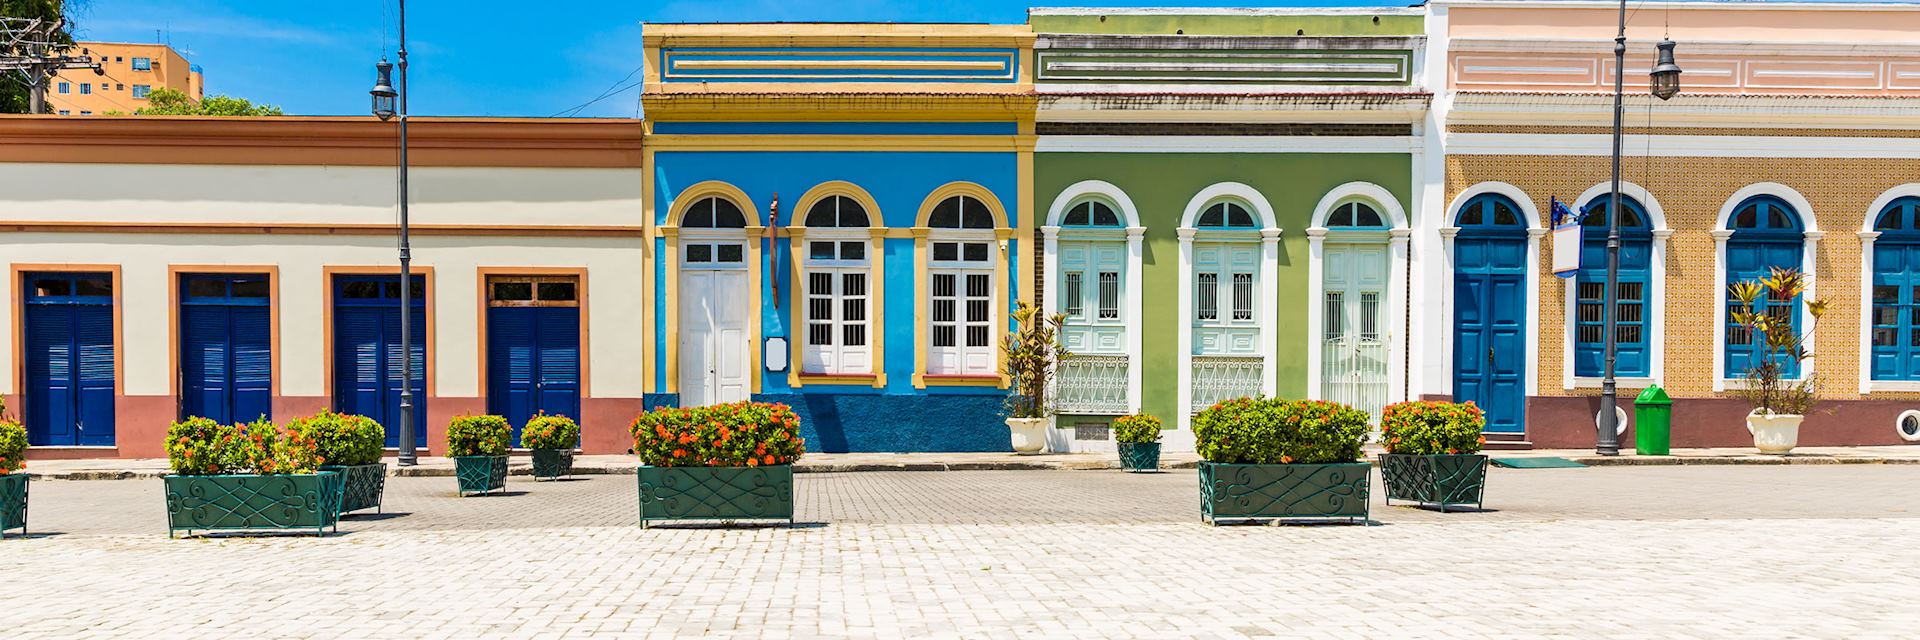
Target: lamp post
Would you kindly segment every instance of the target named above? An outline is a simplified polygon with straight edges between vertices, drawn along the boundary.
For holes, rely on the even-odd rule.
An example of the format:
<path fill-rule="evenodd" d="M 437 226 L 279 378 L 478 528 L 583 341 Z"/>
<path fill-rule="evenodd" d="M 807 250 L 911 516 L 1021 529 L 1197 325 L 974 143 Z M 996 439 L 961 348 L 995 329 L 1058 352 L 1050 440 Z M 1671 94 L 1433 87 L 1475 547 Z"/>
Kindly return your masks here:
<path fill-rule="evenodd" d="M 1619 221 L 1624 109 L 1624 59 L 1626 51 L 1626 0 L 1621 0 L 1619 7 L 1619 26 L 1614 51 L 1616 59 L 1611 165 L 1611 189 L 1608 218 L 1606 289 L 1603 296 L 1604 306 L 1605 353 L 1601 408 L 1597 431 L 1596 453 L 1605 456 L 1619 455 L 1617 414 L 1618 406 L 1616 375 L 1617 341 L 1617 293 L 1621 237 L 1618 225 Z M 1650 91 L 1656 97 L 1664 101 L 1678 94 L 1680 69 L 1673 59 L 1675 43 L 1669 39 L 1658 43 L 1656 64 L 1650 72 Z"/>
<path fill-rule="evenodd" d="M 377 85 L 370 90 L 373 114 L 385 122 L 398 114 L 399 157 L 398 162 L 398 199 L 399 227 L 398 232 L 401 353 L 400 434 L 398 466 L 413 466 L 417 464 L 416 434 L 410 372 L 414 370 L 411 335 L 411 284 L 408 204 L 410 199 L 408 183 L 407 96 L 407 57 L 405 34 L 404 0 L 398 0 L 398 48 L 397 52 L 399 76 L 396 90 L 391 78 L 393 66 L 383 58 L 376 66 L 378 76 Z"/>

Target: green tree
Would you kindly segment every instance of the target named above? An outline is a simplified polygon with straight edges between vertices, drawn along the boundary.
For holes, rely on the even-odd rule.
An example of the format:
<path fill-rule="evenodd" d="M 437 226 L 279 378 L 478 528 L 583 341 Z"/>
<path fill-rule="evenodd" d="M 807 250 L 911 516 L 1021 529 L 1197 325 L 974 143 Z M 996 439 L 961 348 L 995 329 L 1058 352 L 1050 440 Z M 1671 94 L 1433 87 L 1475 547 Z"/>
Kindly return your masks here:
<path fill-rule="evenodd" d="M 249 100 L 221 95 L 210 96 L 200 101 L 194 101 L 181 91 L 163 88 L 154 90 L 148 95 L 148 105 L 137 110 L 134 115 L 188 115 L 211 116 L 275 116 L 284 115 L 278 107 L 264 104 L 256 105 Z"/>
<path fill-rule="evenodd" d="M 39 19 L 47 24 L 73 14 L 79 3 L 74 0 L 0 0 L 0 17 L 10 18 Z M 20 72 L 0 72 L 0 113 L 25 113 L 30 103 L 28 79 Z M 69 18 L 53 36 L 52 40 L 55 44 L 68 45 L 73 43 L 74 22 Z M 0 39 L 0 57 L 20 56 L 28 53 L 23 46 L 7 44 Z M 8 25 L 15 28 L 24 28 L 24 23 Z"/>

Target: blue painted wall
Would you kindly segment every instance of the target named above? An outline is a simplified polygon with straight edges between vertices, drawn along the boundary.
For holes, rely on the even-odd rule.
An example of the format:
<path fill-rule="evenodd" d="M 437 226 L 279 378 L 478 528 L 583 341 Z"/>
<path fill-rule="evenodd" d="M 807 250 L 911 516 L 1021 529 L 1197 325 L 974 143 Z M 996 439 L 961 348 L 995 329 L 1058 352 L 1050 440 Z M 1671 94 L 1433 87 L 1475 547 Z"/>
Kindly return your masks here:
<path fill-rule="evenodd" d="M 786 372 L 759 371 L 762 392 L 755 399 L 790 404 L 799 412 L 811 451 L 1005 451 L 1010 445 L 999 407 L 1004 391 L 971 387 L 915 389 L 912 385 L 917 344 L 913 317 L 919 292 L 915 278 L 914 240 L 891 237 L 884 242 L 884 309 L 875 320 L 885 336 L 885 359 L 879 364 L 889 379 L 885 389 L 854 386 L 812 385 L 796 390 L 788 386 Z M 962 152 L 792 152 L 674 151 L 655 154 L 655 224 L 666 224 L 673 199 L 684 187 L 709 180 L 726 182 L 744 191 L 761 217 L 777 192 L 780 202 L 779 222 L 783 227 L 794 220 L 799 199 L 818 184 L 838 180 L 858 185 L 873 196 L 880 211 L 871 213 L 889 227 L 909 228 L 916 224 L 922 203 L 933 190 L 954 181 L 974 182 L 993 192 L 1015 228 L 1031 223 L 1017 219 L 1017 165 L 1014 153 Z M 786 238 L 761 242 L 762 349 L 766 337 L 795 336 L 790 298 L 794 283 Z M 1017 300 L 1031 248 L 1015 241 L 1008 244 L 1008 292 Z M 665 351 L 670 335 L 655 335 L 655 366 L 662 374 L 654 391 L 665 392 L 665 378 L 676 374 L 666 368 Z M 669 317 L 664 295 L 654 301 L 657 318 Z M 657 291 L 666 291 L 665 269 L 655 269 Z M 660 240 L 655 255 L 676 260 Z M 895 133 L 899 126 L 890 125 L 875 134 Z M 858 128 L 857 122 L 837 125 Z"/>

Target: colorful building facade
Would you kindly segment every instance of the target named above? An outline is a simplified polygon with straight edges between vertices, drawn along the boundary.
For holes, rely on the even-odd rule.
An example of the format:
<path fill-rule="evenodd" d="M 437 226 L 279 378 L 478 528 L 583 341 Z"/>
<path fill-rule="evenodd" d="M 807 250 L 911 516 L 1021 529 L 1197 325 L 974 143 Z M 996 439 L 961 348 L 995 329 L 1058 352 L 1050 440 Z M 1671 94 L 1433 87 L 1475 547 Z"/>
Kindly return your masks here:
<path fill-rule="evenodd" d="M 417 119 L 413 132 L 416 388 L 421 444 L 434 451 L 452 415 L 562 413 L 582 420 L 586 453 L 626 452 L 628 422 L 642 409 L 754 399 L 793 405 L 813 451 L 1006 451 L 1001 337 L 1020 302 L 1066 316 L 1054 451 L 1108 451 L 1111 417 L 1143 410 L 1167 419 L 1169 449 L 1190 448 L 1189 416 L 1219 399 L 1248 395 L 1333 399 L 1369 410 L 1410 398 L 1474 400 L 1489 412 L 1488 438 L 1501 448 L 1590 446 L 1604 354 L 1604 204 L 1609 200 L 1613 13 L 1604 2 L 1442 0 L 1414 9 L 1034 9 L 1026 25 L 682 24 L 645 27 L 644 120 Z M 9 250 L 0 388 L 42 457 L 157 456 L 166 424 L 185 415 L 286 419 L 327 407 L 397 422 L 399 276 L 393 272 L 393 125 L 366 118 L 110 118 L 0 117 L 0 182 L 0 234 Z M 1754 358 L 1753 340 L 1729 322 L 1727 286 L 1776 266 L 1801 268 L 1829 306 L 1801 375 L 1818 379 L 1821 404 L 1807 417 L 1803 445 L 1920 442 L 1920 141 L 1920 11 L 1911 5 L 1676 2 L 1635 12 L 1630 25 L 1617 362 L 1630 439 L 1633 395 L 1656 382 L 1674 399 L 1675 446 L 1744 446 L 1740 370 Z M 1564 279 L 1553 275 L 1552 202 L 1584 218 L 1581 269 Z M 1678 40 L 1683 92 L 1667 103 L 1646 96 L 1644 74 L 1659 38 Z"/>
<path fill-rule="evenodd" d="M 100 74 L 88 69 L 68 69 L 58 71 L 48 84 L 46 113 L 75 116 L 92 116 L 113 113 L 130 114 L 146 106 L 151 91 L 169 88 L 197 101 L 204 97 L 204 77 L 202 71 L 171 46 L 164 44 L 99 42 L 80 42 L 68 51 L 68 55 L 88 55 L 100 66 Z"/>

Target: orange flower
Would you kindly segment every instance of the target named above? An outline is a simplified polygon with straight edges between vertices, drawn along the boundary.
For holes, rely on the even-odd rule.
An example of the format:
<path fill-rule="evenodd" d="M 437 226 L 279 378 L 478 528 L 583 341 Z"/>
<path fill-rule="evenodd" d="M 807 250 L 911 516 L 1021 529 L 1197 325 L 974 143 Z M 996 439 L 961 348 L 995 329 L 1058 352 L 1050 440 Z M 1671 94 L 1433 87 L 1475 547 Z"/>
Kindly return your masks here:
<path fill-rule="evenodd" d="M 1291 463 L 1293 462 L 1293 458 L 1291 456 L 1287 456 L 1283 455 L 1281 458 L 1281 462 L 1284 464 Z"/>
<path fill-rule="evenodd" d="M 755 450 L 756 454 L 761 455 L 766 455 L 766 445 L 763 441 L 757 445 Z"/>
<path fill-rule="evenodd" d="M 747 462 L 747 466 L 752 467 L 758 467 L 758 459 L 749 458 L 746 462 Z"/>
<path fill-rule="evenodd" d="M 775 464 L 775 458 L 771 455 L 766 455 L 764 459 L 766 464 L 770 465 Z"/>
<path fill-rule="evenodd" d="M 672 452 L 674 457 L 684 457 L 687 455 L 687 451 L 684 449 L 676 449 Z"/>

